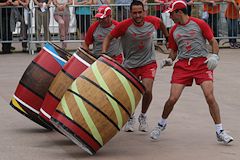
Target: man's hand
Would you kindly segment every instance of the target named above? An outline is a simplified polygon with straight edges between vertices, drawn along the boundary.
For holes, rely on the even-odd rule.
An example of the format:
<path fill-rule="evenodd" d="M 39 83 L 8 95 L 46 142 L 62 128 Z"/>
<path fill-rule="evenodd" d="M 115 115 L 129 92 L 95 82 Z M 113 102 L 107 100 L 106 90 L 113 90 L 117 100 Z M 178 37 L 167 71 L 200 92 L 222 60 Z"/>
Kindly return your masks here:
<path fill-rule="evenodd" d="M 208 69 L 210 70 L 214 70 L 216 68 L 220 58 L 219 57 L 217 54 L 211 54 L 211 56 L 207 58 L 207 60 L 203 63 L 207 63 Z"/>
<path fill-rule="evenodd" d="M 167 58 L 163 59 L 160 63 L 160 68 L 162 68 L 166 66 L 172 66 L 173 62 L 171 58 Z"/>

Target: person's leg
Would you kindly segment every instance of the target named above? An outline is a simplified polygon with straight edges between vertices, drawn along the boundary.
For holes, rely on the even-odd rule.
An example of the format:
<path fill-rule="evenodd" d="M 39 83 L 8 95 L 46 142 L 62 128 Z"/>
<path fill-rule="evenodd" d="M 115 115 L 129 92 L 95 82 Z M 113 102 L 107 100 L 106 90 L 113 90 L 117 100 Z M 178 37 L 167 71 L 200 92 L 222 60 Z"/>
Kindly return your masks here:
<path fill-rule="evenodd" d="M 184 88 L 185 88 L 185 85 L 181 84 L 172 83 L 170 91 L 170 95 L 168 99 L 165 103 L 164 108 L 162 113 L 162 117 L 159 121 L 156 128 L 151 132 L 150 137 L 151 138 L 154 140 L 159 140 L 161 131 L 163 131 L 165 128 L 167 123 L 166 121 L 168 117 L 172 111 L 174 107 L 174 106 L 180 97 Z"/>
<path fill-rule="evenodd" d="M 146 78 L 142 80 L 142 83 L 145 88 L 145 94 L 143 95 L 142 102 L 142 108 L 141 112 L 145 114 L 147 111 L 149 107 L 152 100 L 152 92 L 153 82 L 154 80 L 152 79 Z"/>
<path fill-rule="evenodd" d="M 228 37 L 232 37 L 233 33 L 233 28 L 231 19 L 227 18 L 226 19 L 228 27 Z M 229 39 L 230 48 L 233 48 L 234 46 L 233 40 L 234 39 L 230 38 Z"/>
<path fill-rule="evenodd" d="M 187 8 L 188 16 L 191 16 L 192 9 L 192 5 L 188 5 Z"/>
<path fill-rule="evenodd" d="M 49 29 L 50 19 L 50 12 L 49 11 L 47 12 L 42 13 L 43 20 L 42 25 L 43 23 L 44 35 L 44 41 L 52 40 L 51 39 L 51 37 Z"/>
<path fill-rule="evenodd" d="M 43 19 L 41 12 L 37 7 L 35 10 L 35 33 L 36 41 L 40 41 L 41 31 L 42 21 L 42 17 Z M 39 52 L 41 49 L 41 45 L 40 43 L 36 43 L 37 52 Z"/>
<path fill-rule="evenodd" d="M 154 62 L 141 67 L 135 68 L 129 68 L 130 72 L 143 81 L 142 82 L 142 83 L 145 88 L 145 92 L 142 99 L 142 108 L 141 113 L 138 118 L 139 124 L 139 131 L 146 132 L 148 131 L 147 117 L 146 114 L 152 100 L 152 90 L 154 79 L 156 72 L 157 68 L 157 64 Z M 124 131 L 133 131 L 134 119 L 134 115 L 132 115 L 129 120 L 125 127 Z"/>
<path fill-rule="evenodd" d="M 233 38 L 234 36 L 233 41 L 235 45 L 235 48 L 240 48 L 240 44 L 236 42 L 238 41 L 237 40 L 236 37 L 237 39 L 237 34 L 238 30 L 237 32 L 238 28 L 238 19 L 232 19 L 232 24 L 233 36 Z"/>
<path fill-rule="evenodd" d="M 220 14 L 217 13 L 212 15 L 213 16 L 212 19 L 213 17 L 212 22 L 214 34 L 214 38 L 215 36 L 217 41 L 219 44 L 220 39 L 219 38 L 219 24 Z"/>
<path fill-rule="evenodd" d="M 21 13 L 20 11 L 21 19 L 21 24 L 20 37 L 21 35 L 20 40 L 26 41 L 27 39 L 27 24 L 26 26 L 24 16 L 23 9 Z M 22 46 L 23 52 L 27 52 L 27 42 L 22 42 Z"/>
<path fill-rule="evenodd" d="M 11 41 L 12 39 L 12 33 L 10 29 L 10 15 L 5 15 L 7 16 L 3 16 L 2 19 L 3 23 L 2 24 L 2 40 L 5 41 Z M 2 44 L 2 48 L 3 54 L 8 54 L 12 51 L 10 51 L 11 47 L 11 42 L 3 42 Z"/>
<path fill-rule="evenodd" d="M 153 83 L 154 79 L 148 78 L 144 78 L 143 80 L 142 78 L 142 83 L 145 88 L 145 94 L 143 95 L 142 102 L 142 108 L 141 113 L 138 118 L 139 124 L 139 131 L 146 132 L 148 131 L 147 117 L 146 113 L 149 107 L 152 100 L 152 91 Z"/>
<path fill-rule="evenodd" d="M 163 38 L 163 35 L 161 30 L 157 30 L 157 36 L 158 40 L 159 38 Z M 156 10 L 156 16 L 160 18 L 161 19 L 162 19 L 161 12 L 160 10 Z M 159 44 L 163 42 L 160 40 L 157 41 Z"/>
<path fill-rule="evenodd" d="M 64 15 L 63 18 L 64 23 L 65 27 L 63 28 L 65 28 L 64 33 L 65 33 L 64 38 L 65 36 L 64 40 L 67 40 L 68 38 L 69 23 L 70 21 L 70 15 Z M 67 47 L 67 43 L 65 42 L 63 42 L 62 47 L 65 49 Z"/>
<path fill-rule="evenodd" d="M 27 52 L 28 44 L 27 40 L 28 42 L 28 35 L 27 31 L 28 29 L 28 25 L 24 23 L 25 29 L 24 30 L 23 37 L 25 41 L 25 42 L 22 43 L 23 51 L 25 51 Z M 25 49 L 26 49 L 27 50 L 25 50 Z"/>
<path fill-rule="evenodd" d="M 208 21 L 208 23 L 211 29 L 212 28 L 213 30 L 212 20 L 213 22 L 213 15 L 211 14 L 209 14 Z"/>
<path fill-rule="evenodd" d="M 65 40 L 65 23 L 62 16 L 55 14 L 54 13 L 54 18 L 59 25 L 60 40 L 62 41 Z"/>
<path fill-rule="evenodd" d="M 81 35 L 80 30 L 80 15 L 78 14 L 76 14 L 76 21 L 77 31 L 77 35 L 80 40 L 80 33 Z"/>
<path fill-rule="evenodd" d="M 80 27 L 81 25 L 80 32 L 80 40 L 84 40 L 85 39 L 85 35 L 86 23 L 86 19 L 87 21 L 86 16 L 88 15 L 80 15 Z"/>
<path fill-rule="evenodd" d="M 81 15 L 81 21 L 80 19 L 81 23 L 81 34 L 80 39 L 83 40 L 84 40 L 88 29 L 89 28 L 91 23 L 91 19 L 90 15 Z"/>
<path fill-rule="evenodd" d="M 129 8 L 123 7 L 123 20 L 127 19 L 127 17 L 128 19 L 130 15 L 129 14 Z"/>
<path fill-rule="evenodd" d="M 163 119 L 167 119 L 169 115 L 173 109 L 175 104 L 178 100 L 181 95 L 183 90 L 185 86 L 186 85 L 180 84 L 172 84 L 171 87 L 170 91 L 170 95 L 164 106 L 163 113 L 162 112 L 162 117 Z"/>
<path fill-rule="evenodd" d="M 134 111 L 131 116 L 129 118 L 124 128 L 124 131 L 127 132 L 133 132 L 134 130 L 135 120 L 136 122 L 135 118 Z M 139 79 L 140 79 L 140 77 L 137 69 L 135 68 L 128 68 L 129 71 Z"/>
<path fill-rule="evenodd" d="M 232 140 L 233 142 L 233 138 L 226 133 L 223 129 L 221 121 L 220 112 L 219 107 L 215 99 L 213 91 L 213 82 L 211 81 L 205 81 L 200 85 L 202 89 L 206 100 L 209 107 L 209 110 L 212 118 L 215 124 L 216 132 L 217 136 L 217 140 L 226 144 L 231 142 Z"/>
<path fill-rule="evenodd" d="M 120 22 L 123 20 L 123 6 L 119 6 L 118 5 L 117 10 L 116 14 L 117 12 L 116 19 L 119 23 Z"/>
<path fill-rule="evenodd" d="M 205 81 L 200 85 L 202 89 L 206 100 L 209 107 L 209 110 L 213 120 L 215 124 L 220 124 L 221 122 L 219 107 L 215 99 L 213 92 L 213 82 L 211 81 Z"/>
<path fill-rule="evenodd" d="M 20 13 L 20 17 L 21 15 L 20 20 L 20 40 L 24 40 L 23 39 L 27 37 L 24 35 L 26 29 L 25 26 L 24 14 L 21 12 Z M 25 37 L 24 38 L 24 36 L 25 36 Z"/>

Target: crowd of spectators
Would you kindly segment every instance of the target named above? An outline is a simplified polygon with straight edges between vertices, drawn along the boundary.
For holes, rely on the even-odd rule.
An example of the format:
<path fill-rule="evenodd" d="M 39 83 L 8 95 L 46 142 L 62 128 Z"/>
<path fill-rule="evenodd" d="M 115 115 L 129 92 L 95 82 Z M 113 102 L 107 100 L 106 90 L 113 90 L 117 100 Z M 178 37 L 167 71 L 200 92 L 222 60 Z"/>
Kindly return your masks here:
<path fill-rule="evenodd" d="M 114 19 L 120 22 L 129 17 L 129 5 L 133 0 L 114 0 L 116 1 L 108 0 L 32 0 L 35 7 L 35 41 L 41 41 L 41 31 L 45 42 L 46 41 L 51 40 L 51 36 L 49 28 L 50 16 L 50 7 L 54 6 L 54 20 L 59 24 L 59 39 L 61 42 L 63 48 L 67 48 L 65 40 L 69 39 L 68 35 L 70 16 L 69 5 L 76 5 L 73 11 L 76 18 L 76 24 L 78 36 L 78 39 L 83 40 L 85 39 L 85 35 L 92 22 L 92 15 L 94 15 L 94 11 L 91 6 L 92 5 L 112 4 L 114 3 L 118 5 L 113 10 L 113 19 Z M 14 29 L 15 31 L 16 22 L 20 22 L 20 30 L 19 39 L 22 43 L 22 52 L 28 52 L 28 40 L 27 29 L 29 20 L 27 17 L 29 10 L 29 4 L 31 0 L 0 0 L 0 20 L 1 26 L 0 30 L 2 45 L 2 50 L 1 54 L 6 54 L 11 53 L 12 49 L 15 49 L 11 45 Z M 227 24 L 228 30 L 229 44 L 230 48 L 240 48 L 240 44 L 237 42 L 238 30 L 238 22 L 239 16 L 240 0 L 227 0 L 226 3 L 219 3 L 224 1 L 222 0 L 198 0 L 203 3 L 203 14 L 202 18 L 206 20 L 213 31 L 213 33 L 219 43 L 220 38 L 219 25 L 221 9 L 221 5 L 226 5 L 225 16 Z M 165 12 L 164 12 L 172 0 L 141 0 L 145 5 L 147 10 L 147 3 L 155 3 L 157 4 L 150 9 L 154 8 L 154 15 L 160 18 L 171 21 Z M 188 15 L 191 15 L 192 9 L 194 2 L 193 0 L 186 0 L 188 7 Z M 40 51 L 42 43 L 36 43 L 36 52 Z M 163 37 L 161 31 L 157 31 L 157 37 L 159 38 Z M 158 41 L 159 45 L 161 45 L 163 41 Z M 170 29 L 172 26 L 165 25 Z M 152 12 L 150 13 L 146 11 L 146 14 L 152 14 Z"/>

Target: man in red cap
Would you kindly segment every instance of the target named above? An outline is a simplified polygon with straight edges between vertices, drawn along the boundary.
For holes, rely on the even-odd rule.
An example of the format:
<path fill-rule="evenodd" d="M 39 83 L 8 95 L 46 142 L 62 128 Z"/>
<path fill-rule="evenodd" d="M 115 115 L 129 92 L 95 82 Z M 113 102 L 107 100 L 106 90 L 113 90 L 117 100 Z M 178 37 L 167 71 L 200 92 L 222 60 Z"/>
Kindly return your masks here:
<path fill-rule="evenodd" d="M 139 130 L 144 132 L 148 132 L 147 118 L 146 114 L 152 100 L 152 89 L 157 67 L 155 55 L 155 51 L 153 43 L 153 37 L 154 32 L 158 29 L 162 30 L 166 38 L 168 37 L 168 33 L 166 28 L 162 21 L 158 18 L 154 16 L 145 16 L 144 4 L 140 1 L 134 1 L 130 4 L 130 12 L 131 18 L 125 20 L 120 23 L 111 31 L 105 39 L 103 45 L 103 52 L 106 52 L 113 39 L 121 37 L 121 40 L 123 49 L 124 59 L 123 66 L 129 69 L 135 76 L 141 80 L 146 90 L 142 100 L 142 108 L 141 113 L 138 118 L 139 124 Z M 125 126 L 124 131 L 134 131 L 134 123 L 135 119 L 133 114 Z"/>
<path fill-rule="evenodd" d="M 90 26 L 87 32 L 84 44 L 83 43 L 83 48 L 87 50 L 89 50 L 89 45 L 92 44 L 93 44 L 93 57 L 94 55 L 97 59 L 102 53 L 102 44 L 104 39 L 109 33 L 118 23 L 117 21 L 113 20 L 112 19 L 112 11 L 110 7 L 108 6 L 101 6 L 98 8 L 98 12 L 95 16 L 97 19 L 97 21 Z M 111 43 L 108 50 L 107 50 L 105 54 L 111 57 L 117 61 L 121 64 L 122 62 L 122 48 L 120 42 L 120 38 L 115 38 Z"/>
<path fill-rule="evenodd" d="M 171 83 L 171 87 L 169 99 L 166 101 L 162 115 L 162 117 L 158 123 L 157 127 L 151 132 L 151 138 L 155 140 L 159 140 L 160 134 L 166 127 L 166 121 L 169 115 L 173 109 L 181 94 L 183 90 L 186 86 L 191 86 L 195 79 L 196 84 L 201 86 L 203 92 L 206 100 L 209 107 L 210 113 L 215 124 L 217 139 L 220 142 L 227 144 L 234 140 L 233 138 L 226 133 L 223 129 L 221 121 L 219 107 L 215 99 L 213 92 L 213 71 L 217 66 L 219 59 L 218 53 L 219 51 L 218 43 L 214 37 L 212 31 L 207 23 L 205 21 L 195 18 L 187 16 L 187 4 L 183 1 L 178 0 L 171 3 L 169 10 L 171 19 L 175 22 L 175 24 L 170 31 L 169 42 L 170 54 L 168 58 L 164 59 L 161 63 L 160 67 L 171 66 L 176 58 L 177 56 L 178 60 L 174 66 Z M 209 54 L 206 45 L 206 39 L 212 47 L 212 54 Z"/>

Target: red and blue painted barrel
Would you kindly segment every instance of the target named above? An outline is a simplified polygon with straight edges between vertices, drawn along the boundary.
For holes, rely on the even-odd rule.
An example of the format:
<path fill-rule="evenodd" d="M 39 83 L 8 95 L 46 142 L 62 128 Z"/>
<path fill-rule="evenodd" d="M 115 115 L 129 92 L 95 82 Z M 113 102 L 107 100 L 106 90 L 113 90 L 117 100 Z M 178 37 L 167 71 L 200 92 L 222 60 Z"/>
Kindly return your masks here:
<path fill-rule="evenodd" d="M 25 71 L 18 85 L 11 101 L 10 105 L 19 112 L 38 124 L 48 129 L 52 129 L 48 125 L 42 122 L 38 117 L 43 101 L 50 85 L 53 80 L 57 74 L 62 68 L 69 58 L 70 58 L 71 54 L 62 49 L 56 45 L 52 43 L 48 42 L 44 46 L 34 59 L 32 61 Z"/>

